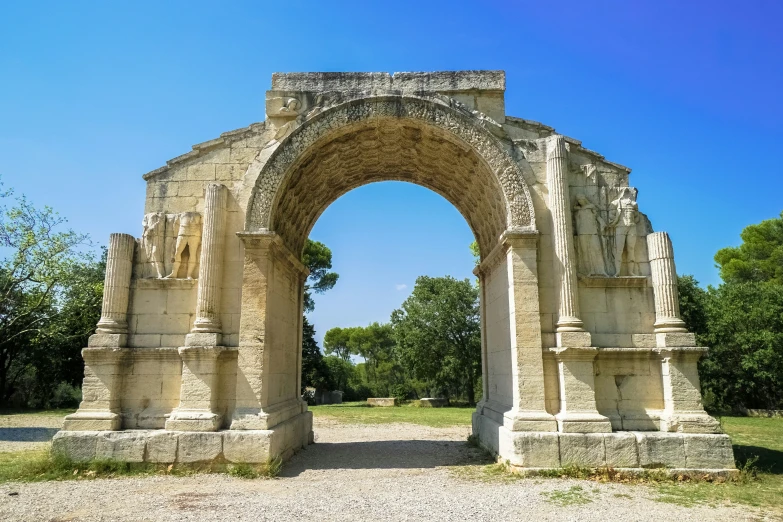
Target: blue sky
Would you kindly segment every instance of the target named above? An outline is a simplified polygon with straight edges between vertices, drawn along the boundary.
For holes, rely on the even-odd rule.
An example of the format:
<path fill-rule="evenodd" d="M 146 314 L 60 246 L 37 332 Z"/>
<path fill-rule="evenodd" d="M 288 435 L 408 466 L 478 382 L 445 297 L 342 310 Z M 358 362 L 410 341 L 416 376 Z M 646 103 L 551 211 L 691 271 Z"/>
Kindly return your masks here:
<path fill-rule="evenodd" d="M 40 204 L 49 204 L 69 218 L 71 226 L 104 244 L 112 231 L 140 234 L 144 189 L 142 174 L 189 150 L 191 145 L 263 119 L 263 98 L 274 71 L 379 71 L 503 69 L 507 72 L 506 113 L 542 122 L 633 169 L 631 184 L 639 188 L 640 208 L 649 215 L 656 230 L 667 230 L 673 238 L 679 273 L 692 273 L 704 284 L 719 283 L 712 257 L 720 247 L 737 244 L 743 226 L 780 215 L 783 201 L 779 154 L 783 140 L 783 3 L 772 1 L 526 2 L 365 2 L 137 2 L 123 4 L 90 2 L 21 2 L 4 4 L 0 20 L 0 173 L 4 182 Z M 313 318 L 320 338 L 329 327 L 387 320 L 421 274 L 469 277 L 472 261 L 466 245 L 472 240 L 466 223 L 448 203 L 425 189 L 394 183 L 365 186 L 341 198 L 324 213 L 311 234 L 333 248 L 335 268 L 342 276 L 336 289 L 318 298 Z"/>

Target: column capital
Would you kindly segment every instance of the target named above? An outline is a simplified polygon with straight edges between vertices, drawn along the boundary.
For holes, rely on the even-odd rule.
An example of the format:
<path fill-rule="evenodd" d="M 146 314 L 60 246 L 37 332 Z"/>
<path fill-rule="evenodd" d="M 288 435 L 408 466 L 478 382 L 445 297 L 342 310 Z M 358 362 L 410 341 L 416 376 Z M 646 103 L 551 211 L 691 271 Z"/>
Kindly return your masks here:
<path fill-rule="evenodd" d="M 287 264 L 297 272 L 299 273 L 300 277 L 306 278 L 309 274 L 309 270 L 301 261 L 285 244 L 282 239 L 277 233 L 272 231 L 263 230 L 261 231 L 244 231 L 236 233 L 247 249 L 268 249 L 279 259 Z"/>

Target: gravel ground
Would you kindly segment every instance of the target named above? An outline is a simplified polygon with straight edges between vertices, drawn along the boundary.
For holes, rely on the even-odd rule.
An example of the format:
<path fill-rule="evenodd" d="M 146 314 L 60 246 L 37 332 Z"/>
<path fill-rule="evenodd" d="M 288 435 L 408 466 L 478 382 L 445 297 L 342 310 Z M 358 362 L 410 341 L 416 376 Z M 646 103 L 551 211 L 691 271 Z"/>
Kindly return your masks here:
<path fill-rule="evenodd" d="M 284 467 L 280 477 L 273 480 L 243 480 L 220 474 L 183 477 L 164 476 L 23 484 L 0 484 L 0 520 L 158 521 L 183 520 L 558 520 L 600 521 L 605 520 L 760 520 L 759 514 L 745 507 L 725 506 L 688 508 L 654 501 L 655 492 L 647 487 L 565 480 L 524 479 L 515 481 L 481 480 L 478 464 L 486 461 L 480 452 L 463 444 L 470 428 L 431 428 L 407 424 L 347 425 L 316 418 L 316 444 L 294 456 Z M 562 506 L 557 501 L 574 487 L 582 488 L 576 495 L 583 503 Z M 2 442 L 3 447 L 17 442 Z"/>

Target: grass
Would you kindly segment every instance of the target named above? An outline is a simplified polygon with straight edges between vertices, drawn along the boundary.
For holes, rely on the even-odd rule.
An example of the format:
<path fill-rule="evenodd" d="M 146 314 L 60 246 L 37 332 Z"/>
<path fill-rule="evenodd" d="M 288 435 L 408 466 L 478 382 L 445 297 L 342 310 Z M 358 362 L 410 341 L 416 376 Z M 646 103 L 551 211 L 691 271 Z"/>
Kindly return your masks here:
<path fill-rule="evenodd" d="M 61 455 L 52 455 L 49 449 L 14 452 L 0 452 L 0 483 L 9 482 L 34 482 L 58 480 L 83 480 L 87 479 L 161 475 L 187 476 L 197 473 L 227 473 L 232 476 L 245 479 L 272 478 L 277 476 L 281 470 L 282 462 L 279 458 L 265 464 L 232 464 L 220 463 L 198 464 L 178 464 L 130 463 L 105 459 L 82 462 L 75 462 Z"/>
<path fill-rule="evenodd" d="M 31 417 L 49 416 L 54 417 L 64 417 L 75 412 L 76 410 L 72 408 L 65 408 L 61 409 L 36 410 L 26 409 L 0 409 L 0 416 Z"/>
<path fill-rule="evenodd" d="M 337 405 L 312 406 L 308 408 L 316 417 L 335 420 L 340 422 L 354 424 L 371 424 L 408 423 L 432 427 L 470 426 L 472 415 L 476 408 L 469 407 L 419 408 L 412 404 L 393 407 L 371 407 L 363 402 L 350 402 Z"/>

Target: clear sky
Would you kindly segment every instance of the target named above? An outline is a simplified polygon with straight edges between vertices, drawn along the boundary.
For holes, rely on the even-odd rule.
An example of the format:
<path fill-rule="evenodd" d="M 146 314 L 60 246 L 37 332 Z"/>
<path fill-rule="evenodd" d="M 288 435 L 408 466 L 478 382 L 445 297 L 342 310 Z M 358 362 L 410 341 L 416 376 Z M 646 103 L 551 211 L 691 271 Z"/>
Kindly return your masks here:
<path fill-rule="evenodd" d="M 720 247 L 737 244 L 743 226 L 779 215 L 783 207 L 780 152 L 783 135 L 783 3 L 776 1 L 623 1 L 339 2 L 189 2 L 5 2 L 0 12 L 0 175 L 5 183 L 40 204 L 49 204 L 69 218 L 71 226 L 105 244 L 111 231 L 140 235 L 145 188 L 141 175 L 190 150 L 190 146 L 263 119 L 264 92 L 274 71 L 412 71 L 503 68 L 507 74 L 506 113 L 545 123 L 616 162 L 632 167 L 631 184 L 640 189 L 639 202 L 657 230 L 667 230 L 673 238 L 679 273 L 692 273 L 704 284 L 719 283 L 712 256 Z M 337 201 L 322 216 L 311 235 L 331 247 L 340 281 L 334 290 L 318 298 L 313 318 L 320 339 L 327 328 L 385 320 L 408 294 L 418 274 L 471 277 L 470 232 L 463 218 L 442 198 L 424 189 L 397 183 L 382 183 L 355 190 Z"/>

